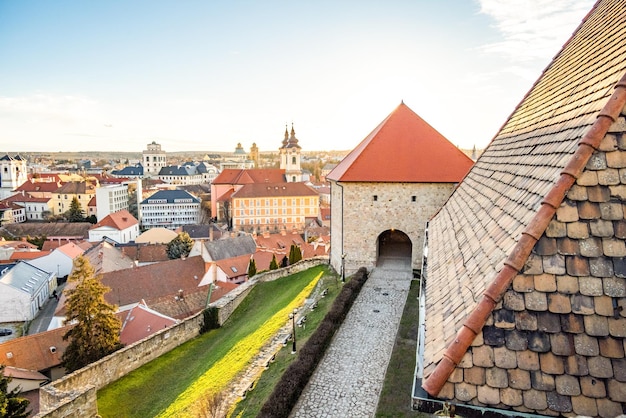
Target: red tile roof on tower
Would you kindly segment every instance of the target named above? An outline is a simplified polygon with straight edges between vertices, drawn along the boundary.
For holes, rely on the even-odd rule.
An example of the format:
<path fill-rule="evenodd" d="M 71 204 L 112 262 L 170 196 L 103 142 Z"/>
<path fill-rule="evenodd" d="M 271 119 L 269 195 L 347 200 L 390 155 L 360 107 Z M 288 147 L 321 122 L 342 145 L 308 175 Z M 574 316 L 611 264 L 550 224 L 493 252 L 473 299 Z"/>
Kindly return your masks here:
<path fill-rule="evenodd" d="M 138 223 L 137 219 L 131 214 L 126 210 L 120 210 L 120 211 L 112 213 L 108 215 L 90 229 L 93 229 L 104 226 L 115 228 L 119 230 L 123 230 L 134 225 Z"/>
<path fill-rule="evenodd" d="M 240 184 L 263 183 L 284 183 L 285 179 L 284 175 L 286 170 L 282 169 L 224 169 L 212 182 L 212 184 Z"/>
<path fill-rule="evenodd" d="M 473 164 L 472 160 L 421 118 L 402 102 L 385 120 L 381 123 L 326 176 L 328 179 L 347 182 L 400 182 L 423 183 L 453 183 L 460 182 Z"/>

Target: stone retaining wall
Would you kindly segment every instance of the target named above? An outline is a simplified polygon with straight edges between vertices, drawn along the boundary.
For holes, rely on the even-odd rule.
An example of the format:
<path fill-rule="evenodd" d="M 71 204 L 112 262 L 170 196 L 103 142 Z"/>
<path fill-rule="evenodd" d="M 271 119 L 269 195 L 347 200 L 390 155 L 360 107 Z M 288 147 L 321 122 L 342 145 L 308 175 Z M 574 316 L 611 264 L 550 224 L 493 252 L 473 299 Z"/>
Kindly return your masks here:
<path fill-rule="evenodd" d="M 94 363 L 40 388 L 40 413 L 35 416 L 39 418 L 82 417 L 97 417 L 96 391 L 121 377 L 198 335 L 203 321 L 203 314 L 201 312 L 176 325 L 158 332 L 144 339 L 126 347 Z M 327 257 L 317 257 L 311 259 L 303 260 L 291 266 L 257 275 L 213 304 L 219 311 L 218 317 L 220 325 L 225 322 L 258 282 L 270 281 L 329 262 Z"/>

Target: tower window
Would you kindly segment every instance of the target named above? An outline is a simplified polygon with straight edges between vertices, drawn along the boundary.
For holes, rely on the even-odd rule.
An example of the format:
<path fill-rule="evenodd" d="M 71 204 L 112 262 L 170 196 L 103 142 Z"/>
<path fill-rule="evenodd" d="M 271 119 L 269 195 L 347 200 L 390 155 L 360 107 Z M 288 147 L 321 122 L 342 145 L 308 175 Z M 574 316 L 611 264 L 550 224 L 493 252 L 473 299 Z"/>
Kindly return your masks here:
<path fill-rule="evenodd" d="M 294 157 L 296 156 L 292 157 L 292 164 L 296 164 L 296 157 Z"/>
<path fill-rule="evenodd" d="M 416 202 L 416 197 L 414 194 L 412 197 L 411 195 L 411 200 L 412 202 Z"/>
<path fill-rule="evenodd" d="M 373 200 L 376 201 L 378 200 L 378 196 L 377 195 L 373 195 Z"/>

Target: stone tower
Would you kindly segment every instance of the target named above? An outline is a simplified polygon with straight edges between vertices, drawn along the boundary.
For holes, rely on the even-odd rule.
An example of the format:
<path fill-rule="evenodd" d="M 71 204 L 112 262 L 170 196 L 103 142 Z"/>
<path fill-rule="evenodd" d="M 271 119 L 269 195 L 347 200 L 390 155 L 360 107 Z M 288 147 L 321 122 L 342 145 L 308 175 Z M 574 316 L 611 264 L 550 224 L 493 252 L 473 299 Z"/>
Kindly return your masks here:
<path fill-rule="evenodd" d="M 284 137 L 281 148 L 279 149 L 280 153 L 280 169 L 284 169 L 287 182 L 302 182 L 301 155 L 301 148 L 298 144 L 298 140 L 295 135 L 295 129 L 294 131 L 293 123 L 290 135 L 286 127 Z"/>
<path fill-rule="evenodd" d="M 250 159 L 255 162 L 254 163 L 255 168 L 258 168 L 259 164 L 260 153 L 256 143 L 253 143 L 250 150 Z"/>

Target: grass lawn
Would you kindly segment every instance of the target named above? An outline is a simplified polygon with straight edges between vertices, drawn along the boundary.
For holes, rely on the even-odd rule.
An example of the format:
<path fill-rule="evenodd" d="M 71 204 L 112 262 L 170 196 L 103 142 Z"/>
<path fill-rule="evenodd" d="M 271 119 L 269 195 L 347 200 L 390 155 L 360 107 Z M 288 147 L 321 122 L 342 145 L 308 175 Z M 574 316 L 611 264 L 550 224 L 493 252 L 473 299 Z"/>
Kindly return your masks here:
<path fill-rule="evenodd" d="M 271 282 L 258 284 L 240 305 L 222 328 L 213 330 L 190 341 L 156 359 L 97 392 L 99 414 L 103 417 L 154 417 L 166 409 L 182 393 L 199 378 L 241 340 L 259 328 L 267 319 L 286 306 L 321 272 L 329 274 L 327 266 L 320 266 Z"/>
<path fill-rule="evenodd" d="M 266 400 L 270 395 L 278 381 L 289 365 L 297 357 L 291 353 L 292 349 L 292 343 L 291 341 L 277 353 L 275 361 L 263 373 L 257 382 L 253 390 L 248 393 L 245 399 L 241 400 L 237 405 L 232 416 L 238 418 L 252 418 L 257 416 Z M 320 300 L 316 309 L 306 313 L 307 318 L 305 326 L 296 328 L 297 344 L 297 350 L 299 350 L 313 333 L 316 329 L 319 323 L 323 320 L 341 289 L 341 285 L 338 281 L 336 277 L 328 279 L 325 283 L 326 288 L 328 288 L 328 295 Z"/>
<path fill-rule="evenodd" d="M 411 410 L 412 387 L 414 378 L 419 312 L 419 281 L 413 279 L 403 313 L 391 358 L 388 367 L 376 414 L 375 416 L 381 418 L 405 418 L 426 417 L 430 415 Z"/>

